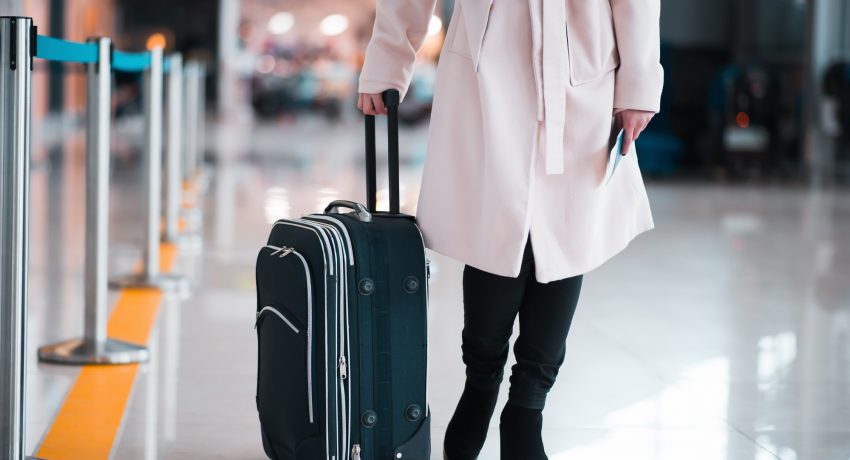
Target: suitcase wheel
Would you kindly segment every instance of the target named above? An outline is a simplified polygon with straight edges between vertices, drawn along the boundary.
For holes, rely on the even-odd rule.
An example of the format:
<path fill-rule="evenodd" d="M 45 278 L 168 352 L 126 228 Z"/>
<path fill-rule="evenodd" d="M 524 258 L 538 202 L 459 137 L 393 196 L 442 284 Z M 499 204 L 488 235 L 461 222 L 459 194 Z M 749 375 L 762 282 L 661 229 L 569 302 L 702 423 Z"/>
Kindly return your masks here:
<path fill-rule="evenodd" d="M 416 421 L 421 417 L 422 413 L 421 407 L 415 404 L 412 404 L 406 407 L 405 414 L 405 418 L 409 421 Z"/>
<path fill-rule="evenodd" d="M 419 281 L 417 277 L 412 275 L 405 278 L 403 284 L 403 290 L 409 294 L 413 294 L 418 290 L 419 286 Z"/>
<path fill-rule="evenodd" d="M 363 295 L 369 295 L 373 293 L 375 288 L 375 284 L 374 281 L 368 278 L 364 278 L 359 282 L 358 287 L 358 291 Z"/>
<path fill-rule="evenodd" d="M 364 427 L 369 428 L 373 427 L 377 422 L 377 414 L 371 410 L 367 410 L 362 413 L 361 418 L 361 423 Z"/>

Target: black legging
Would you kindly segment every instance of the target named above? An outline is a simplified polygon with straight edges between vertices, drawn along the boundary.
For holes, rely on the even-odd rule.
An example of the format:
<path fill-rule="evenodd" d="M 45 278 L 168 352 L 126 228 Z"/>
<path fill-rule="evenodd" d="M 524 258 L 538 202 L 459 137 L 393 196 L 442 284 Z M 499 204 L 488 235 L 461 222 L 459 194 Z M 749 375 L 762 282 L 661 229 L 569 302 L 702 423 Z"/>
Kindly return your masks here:
<path fill-rule="evenodd" d="M 526 245 L 518 278 L 498 276 L 466 265 L 463 272 L 464 326 L 462 337 L 462 351 L 468 383 L 481 389 L 498 388 L 502 380 L 515 318 L 519 314 L 520 333 L 514 347 L 516 361 L 510 379 L 509 401 L 516 406 L 543 410 L 547 395 L 554 382 L 565 355 L 566 339 L 578 300 L 583 276 L 579 275 L 545 284 L 537 282 L 530 238 Z"/>

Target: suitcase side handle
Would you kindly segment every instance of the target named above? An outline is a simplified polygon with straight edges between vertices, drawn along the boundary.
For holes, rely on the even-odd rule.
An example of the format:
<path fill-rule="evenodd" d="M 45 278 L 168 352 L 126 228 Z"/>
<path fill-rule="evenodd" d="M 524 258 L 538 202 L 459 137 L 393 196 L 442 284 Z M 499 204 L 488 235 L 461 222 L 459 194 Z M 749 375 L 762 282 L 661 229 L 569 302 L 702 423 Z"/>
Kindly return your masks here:
<path fill-rule="evenodd" d="M 390 205 L 389 213 L 399 214 L 399 150 L 398 127 L 398 108 L 400 101 L 400 93 L 393 89 L 382 92 L 382 98 L 388 110 L 388 158 Z M 366 115 L 365 131 L 366 143 L 366 168 L 367 180 L 366 199 L 368 210 L 372 212 L 377 212 L 376 157 L 376 134 L 375 117 L 371 115 Z"/>
<path fill-rule="evenodd" d="M 338 211 L 338 208 L 346 208 L 354 210 L 356 217 L 362 222 L 371 222 L 372 216 L 365 206 L 359 203 L 346 200 L 335 200 L 328 205 L 325 209 L 324 213 L 334 213 Z"/>

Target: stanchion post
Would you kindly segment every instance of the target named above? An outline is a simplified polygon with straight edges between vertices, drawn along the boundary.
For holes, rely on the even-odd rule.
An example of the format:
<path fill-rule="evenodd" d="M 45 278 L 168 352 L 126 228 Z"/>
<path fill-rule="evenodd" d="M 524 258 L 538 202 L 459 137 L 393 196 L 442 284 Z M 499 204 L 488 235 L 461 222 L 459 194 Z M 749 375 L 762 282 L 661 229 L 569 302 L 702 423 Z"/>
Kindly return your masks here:
<path fill-rule="evenodd" d="M 178 52 L 169 57 L 170 61 L 167 90 L 167 115 L 166 172 L 166 199 L 164 240 L 170 243 L 177 243 L 179 239 L 179 215 L 182 202 L 182 180 L 183 102 L 183 76 L 182 57 Z"/>
<path fill-rule="evenodd" d="M 158 278 L 160 271 L 160 220 L 162 181 L 162 115 L 163 73 L 162 69 L 163 59 L 162 48 L 151 49 L 151 67 L 145 75 L 147 91 L 145 101 L 145 168 L 147 180 L 146 199 L 146 207 L 147 211 L 144 254 L 143 276 L 150 280 Z"/>
<path fill-rule="evenodd" d="M 32 51 L 34 30 L 31 18 L 17 17 L 0 17 L 0 458 L 18 460 L 24 458 L 25 443 L 26 331 L 29 182 Z"/>
<path fill-rule="evenodd" d="M 194 60 L 187 62 L 185 69 L 185 108 L 186 134 L 184 168 L 184 178 L 189 192 L 186 197 L 186 205 L 182 210 L 182 215 L 188 234 L 183 237 L 181 247 L 196 252 L 201 248 L 199 233 L 202 226 L 201 195 L 202 191 L 201 174 L 199 166 L 202 160 L 202 134 L 204 114 L 204 106 L 203 97 L 204 85 L 203 81 L 204 77 L 203 66 L 200 62 Z"/>
<path fill-rule="evenodd" d="M 199 190 L 199 204 L 201 201 L 201 197 L 206 191 L 208 178 L 207 178 L 205 166 L 206 140 L 206 66 L 200 63 L 198 74 L 198 116 L 197 139 L 196 145 L 197 149 L 196 158 L 197 163 L 195 167 Z"/>
<path fill-rule="evenodd" d="M 107 338 L 106 321 L 107 315 L 108 231 L 109 199 L 111 92 L 111 41 L 108 37 L 89 40 L 98 46 L 98 61 L 87 68 L 86 192 L 85 288 L 84 337 L 38 348 L 38 356 L 41 361 L 62 364 L 124 364 L 148 360 L 148 350 L 141 346 Z"/>
<path fill-rule="evenodd" d="M 163 55 L 162 48 L 155 48 L 150 51 L 151 55 L 150 67 L 145 73 L 145 95 L 144 100 L 145 134 L 144 156 L 145 160 L 145 241 L 141 273 L 129 275 L 111 282 L 113 288 L 153 288 L 185 291 L 188 286 L 187 278 L 177 275 L 160 273 L 161 218 L 162 182 L 162 142 L 163 112 Z"/>
<path fill-rule="evenodd" d="M 197 164 L 199 116 L 199 83 L 200 64 L 195 61 L 190 61 L 186 63 L 185 72 L 185 115 L 186 127 L 184 171 L 184 178 L 188 183 L 193 185 L 196 178 L 197 170 Z"/>

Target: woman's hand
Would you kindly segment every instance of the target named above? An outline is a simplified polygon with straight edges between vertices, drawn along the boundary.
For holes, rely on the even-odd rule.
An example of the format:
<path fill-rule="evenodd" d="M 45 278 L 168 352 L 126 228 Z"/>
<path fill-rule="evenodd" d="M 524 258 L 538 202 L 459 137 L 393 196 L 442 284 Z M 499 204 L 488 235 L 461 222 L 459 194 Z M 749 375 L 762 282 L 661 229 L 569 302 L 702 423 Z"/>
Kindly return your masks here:
<path fill-rule="evenodd" d="M 654 116 L 654 112 L 626 109 L 615 114 L 615 124 L 618 129 L 624 129 L 624 138 L 622 151 L 624 156 L 630 151 L 632 144 L 640 135 Z"/>
<path fill-rule="evenodd" d="M 381 94 L 374 94 L 360 93 L 358 96 L 357 106 L 365 115 L 387 115 L 387 109 L 383 101 Z"/>

